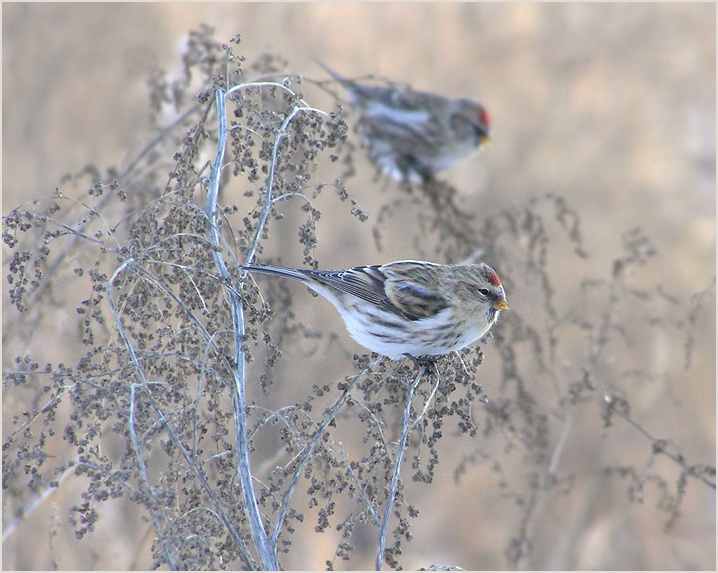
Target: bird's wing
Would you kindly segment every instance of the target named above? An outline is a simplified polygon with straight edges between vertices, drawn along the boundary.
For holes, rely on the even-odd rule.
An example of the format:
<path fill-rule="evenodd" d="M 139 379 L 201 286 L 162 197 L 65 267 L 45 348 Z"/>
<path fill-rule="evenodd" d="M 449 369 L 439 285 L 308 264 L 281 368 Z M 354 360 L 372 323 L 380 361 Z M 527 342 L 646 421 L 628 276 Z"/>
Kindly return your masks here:
<path fill-rule="evenodd" d="M 415 319 L 432 317 L 451 305 L 447 296 L 437 291 L 437 286 L 443 282 L 442 266 L 414 261 L 401 261 L 382 266 L 382 271 L 386 277 L 384 288 L 387 296 L 395 306 L 405 314 L 411 316 Z"/>
<path fill-rule="evenodd" d="M 397 308 L 401 309 L 404 314 L 415 319 L 432 317 L 450 305 L 445 297 L 431 289 L 411 281 L 394 279 L 386 282 L 386 292 L 388 297 Z"/>
<path fill-rule="evenodd" d="M 366 105 L 360 121 L 369 129 L 384 138 L 390 138 L 396 141 L 408 141 L 416 144 L 430 146 L 434 145 L 440 131 L 433 116 L 425 110 L 420 109 L 404 108 L 388 105 L 384 102 L 375 100 Z"/>
<path fill-rule="evenodd" d="M 402 311 L 393 304 L 387 296 L 384 286 L 386 278 L 379 270 L 379 266 L 368 266 L 339 271 L 303 271 L 309 276 L 323 285 L 340 292 L 349 294 L 379 307 L 388 312 L 403 315 Z"/>
<path fill-rule="evenodd" d="M 410 273 L 395 265 L 392 271 L 386 273 L 387 266 L 374 266 L 358 267 L 344 271 L 309 271 L 312 277 L 327 286 L 352 295 L 375 305 L 385 311 L 413 320 L 430 317 L 450 305 L 443 296 L 437 294 Z"/>
<path fill-rule="evenodd" d="M 365 146 L 372 148 L 388 145 L 393 153 L 405 157 L 412 157 L 416 154 L 425 155 L 433 153 L 440 136 L 440 129 L 437 125 L 435 120 L 427 111 L 410 109 L 398 109 L 377 99 L 372 99 L 367 96 L 365 100 L 355 102 L 356 106 L 360 108 L 357 126 L 357 130 L 363 138 Z"/>

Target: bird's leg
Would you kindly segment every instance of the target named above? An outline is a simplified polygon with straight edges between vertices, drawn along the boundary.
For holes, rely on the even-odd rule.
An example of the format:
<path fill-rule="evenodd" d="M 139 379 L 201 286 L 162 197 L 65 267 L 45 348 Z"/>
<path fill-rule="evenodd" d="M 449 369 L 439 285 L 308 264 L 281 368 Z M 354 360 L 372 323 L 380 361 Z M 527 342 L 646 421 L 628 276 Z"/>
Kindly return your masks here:
<path fill-rule="evenodd" d="M 410 354 L 406 353 L 403 355 L 412 360 L 417 367 L 425 369 L 428 372 L 431 368 L 436 366 L 437 358 L 433 356 L 426 355 L 417 357 Z"/>

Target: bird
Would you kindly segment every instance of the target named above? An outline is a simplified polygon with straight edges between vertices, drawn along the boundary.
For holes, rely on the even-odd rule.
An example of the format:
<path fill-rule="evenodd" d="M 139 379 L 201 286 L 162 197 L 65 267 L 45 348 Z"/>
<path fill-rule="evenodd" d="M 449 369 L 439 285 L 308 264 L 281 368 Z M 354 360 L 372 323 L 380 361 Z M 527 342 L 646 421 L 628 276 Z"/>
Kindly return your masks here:
<path fill-rule="evenodd" d="M 501 311 L 509 309 L 504 289 L 496 272 L 484 263 L 448 265 L 412 260 L 402 260 L 380 265 L 360 266 L 345 270 L 312 270 L 250 264 L 239 267 L 245 271 L 278 276 L 298 280 L 333 304 L 341 316 L 348 331 L 355 341 L 370 351 L 398 361 L 405 357 L 413 358 L 438 356 L 460 350 L 484 337 L 496 322 Z"/>
<path fill-rule="evenodd" d="M 491 143 L 489 137 L 491 120 L 487 109 L 475 100 L 464 98 L 452 98 L 430 92 L 413 90 L 409 87 L 361 85 L 340 75 L 321 62 L 316 62 L 348 91 L 350 104 L 358 114 L 357 129 L 369 151 L 370 158 L 377 167 L 398 180 L 413 182 L 428 181 L 434 178 L 434 174 L 450 167 Z"/>

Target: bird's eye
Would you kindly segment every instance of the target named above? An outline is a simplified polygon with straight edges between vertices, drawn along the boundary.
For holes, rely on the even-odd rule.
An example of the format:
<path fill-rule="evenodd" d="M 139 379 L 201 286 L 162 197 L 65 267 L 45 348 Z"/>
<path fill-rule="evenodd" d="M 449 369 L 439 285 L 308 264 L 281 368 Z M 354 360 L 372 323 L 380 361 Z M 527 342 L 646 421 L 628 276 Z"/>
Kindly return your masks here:
<path fill-rule="evenodd" d="M 489 294 L 489 290 L 485 288 L 480 288 L 478 292 L 485 296 L 488 296 Z"/>

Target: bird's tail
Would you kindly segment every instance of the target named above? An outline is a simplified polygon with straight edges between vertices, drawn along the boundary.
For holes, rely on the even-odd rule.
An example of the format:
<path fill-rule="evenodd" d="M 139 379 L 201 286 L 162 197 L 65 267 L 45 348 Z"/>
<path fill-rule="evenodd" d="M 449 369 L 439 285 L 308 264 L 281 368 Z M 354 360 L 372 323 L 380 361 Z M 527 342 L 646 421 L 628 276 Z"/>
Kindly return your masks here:
<path fill-rule="evenodd" d="M 295 269 L 280 267 L 249 264 L 251 265 L 241 266 L 240 268 L 247 271 L 278 276 L 282 277 L 291 278 L 303 281 L 307 279 L 305 272 L 299 269 Z"/>
<path fill-rule="evenodd" d="M 320 61 L 315 59 L 314 61 L 321 67 L 334 79 L 345 87 L 345 88 L 350 89 L 353 87 L 353 83 L 349 80 L 340 75 L 336 72 L 331 69 Z"/>
<path fill-rule="evenodd" d="M 319 61 L 315 59 L 314 61 L 326 72 L 341 84 L 345 85 L 349 83 L 349 80 L 342 76 L 341 76 L 324 63 Z"/>

